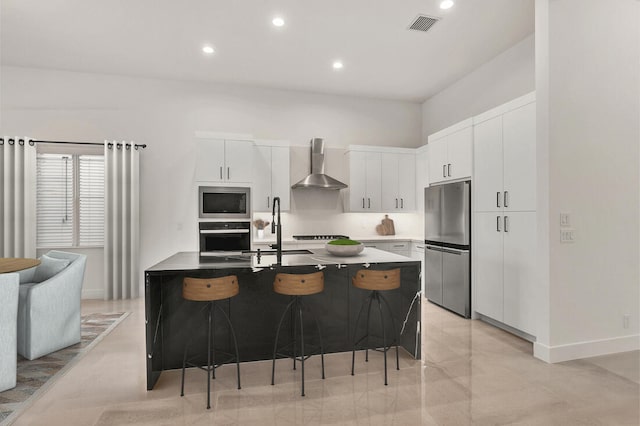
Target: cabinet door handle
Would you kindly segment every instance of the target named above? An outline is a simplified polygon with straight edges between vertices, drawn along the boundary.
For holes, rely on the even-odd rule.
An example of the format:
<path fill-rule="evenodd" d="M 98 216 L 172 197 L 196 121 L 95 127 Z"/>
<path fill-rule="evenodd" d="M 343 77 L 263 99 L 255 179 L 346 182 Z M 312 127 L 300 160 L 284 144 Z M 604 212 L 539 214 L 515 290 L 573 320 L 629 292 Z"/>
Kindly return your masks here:
<path fill-rule="evenodd" d="M 501 207 L 500 198 L 501 193 L 499 192 L 497 192 L 496 202 L 496 206 L 499 208 Z"/>
<path fill-rule="evenodd" d="M 223 177 L 223 168 L 221 165 L 220 170 L 220 178 L 222 181 Z"/>
<path fill-rule="evenodd" d="M 508 207 L 509 202 L 508 191 L 504 191 L 504 207 Z"/>
<path fill-rule="evenodd" d="M 397 210 L 398 206 L 398 200 L 396 197 L 395 202 L 395 207 Z"/>
<path fill-rule="evenodd" d="M 401 208 L 403 209 L 404 208 L 403 199 L 404 198 L 399 199 L 401 200 Z"/>
<path fill-rule="evenodd" d="M 509 232 L 509 223 L 508 216 L 504 216 L 504 233 Z"/>
<path fill-rule="evenodd" d="M 227 167 L 227 179 L 230 179 L 230 167 Z"/>
<path fill-rule="evenodd" d="M 501 232 L 500 223 L 501 225 L 500 216 L 497 216 L 496 219 L 496 230 L 497 232 Z"/>
<path fill-rule="evenodd" d="M 364 210 L 365 206 L 365 199 L 363 196 L 362 201 L 362 207 Z"/>
<path fill-rule="evenodd" d="M 369 199 L 368 197 L 368 207 L 370 210 L 371 206 L 370 197 Z"/>
<path fill-rule="evenodd" d="M 446 177 L 446 165 L 443 165 L 443 177 Z"/>
<path fill-rule="evenodd" d="M 451 165 L 449 162 L 448 167 L 448 176 L 451 177 Z"/>
<path fill-rule="evenodd" d="M 267 208 L 271 207 L 270 206 L 270 198 L 268 195 L 267 200 Z"/>

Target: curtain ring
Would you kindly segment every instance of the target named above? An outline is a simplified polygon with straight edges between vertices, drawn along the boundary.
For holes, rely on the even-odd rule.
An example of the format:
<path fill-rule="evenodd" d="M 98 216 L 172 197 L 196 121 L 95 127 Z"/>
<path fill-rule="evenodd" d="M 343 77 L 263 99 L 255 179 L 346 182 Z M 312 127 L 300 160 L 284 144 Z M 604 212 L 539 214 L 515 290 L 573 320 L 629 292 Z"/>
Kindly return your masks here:
<path fill-rule="evenodd" d="M 118 143 L 117 142 L 116 147 L 119 151 L 120 148 L 121 150 L 122 144 Z"/>
<path fill-rule="evenodd" d="M 18 142 L 20 146 L 24 146 L 24 141 L 23 139 L 19 139 Z"/>
<path fill-rule="evenodd" d="M 137 151 L 139 147 L 136 143 L 134 146 L 135 151 L 136 149 Z"/>
<path fill-rule="evenodd" d="M 125 144 L 126 150 L 130 150 L 131 145 L 129 144 Z"/>
<path fill-rule="evenodd" d="M 0 138 L 0 145 L 4 145 L 4 138 Z"/>
<path fill-rule="evenodd" d="M 9 146 L 10 145 L 14 145 L 15 142 L 14 139 L 8 139 Z"/>
<path fill-rule="evenodd" d="M 110 150 L 113 146 L 113 143 L 107 143 L 108 150 L 109 148 Z"/>
<path fill-rule="evenodd" d="M 35 146 L 35 142 L 33 140 L 29 140 L 29 142 L 28 142 L 30 146 Z"/>

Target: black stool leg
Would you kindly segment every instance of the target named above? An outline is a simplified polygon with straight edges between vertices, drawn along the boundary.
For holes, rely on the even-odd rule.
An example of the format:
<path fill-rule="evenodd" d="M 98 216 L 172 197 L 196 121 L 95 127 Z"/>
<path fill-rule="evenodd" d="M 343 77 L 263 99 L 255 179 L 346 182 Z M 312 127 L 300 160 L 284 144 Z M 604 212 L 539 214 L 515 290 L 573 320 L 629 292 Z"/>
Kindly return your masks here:
<path fill-rule="evenodd" d="M 275 375 L 275 365 L 277 349 L 278 343 L 279 335 L 283 321 L 287 313 L 293 304 L 295 300 L 295 298 L 289 302 L 284 311 L 280 319 L 277 330 L 275 339 L 273 355 L 272 368 L 272 379 L 271 384 L 274 385 Z"/>
<path fill-rule="evenodd" d="M 215 373 L 216 366 L 215 357 L 215 332 L 216 328 L 215 321 L 215 307 L 217 306 L 215 301 L 211 302 L 209 302 L 213 305 L 211 308 L 211 317 L 212 325 L 211 329 L 212 337 L 212 343 L 211 347 L 212 355 L 212 367 L 211 378 L 214 379 L 216 378 Z"/>
<path fill-rule="evenodd" d="M 379 311 L 383 338 L 383 344 L 384 364 L 385 386 L 388 384 L 387 377 L 387 354 L 386 337 L 386 333 L 383 316 L 382 305 L 380 298 L 378 293 L 376 291 L 376 297 L 378 304 Z"/>
<path fill-rule="evenodd" d="M 309 312 L 314 321 L 318 332 L 320 344 L 321 357 L 321 361 L 322 379 L 325 379 L 324 364 L 324 353 L 322 335 L 318 320 L 314 313 L 305 302 L 304 304 L 301 299 L 300 301 L 301 305 Z"/>
<path fill-rule="evenodd" d="M 352 357 L 352 364 L 351 375 L 354 375 L 355 356 L 356 344 L 358 339 L 357 336 L 358 324 L 360 320 L 363 311 L 368 299 L 372 296 L 369 294 L 362 304 L 356 319 L 354 326 L 353 342 Z"/>
<path fill-rule="evenodd" d="M 292 341 L 293 359 L 292 357 L 293 365 L 293 370 L 296 370 L 297 342 L 297 314 L 299 307 L 299 297 L 294 295 L 294 303 L 291 311 L 292 327 Z"/>
<path fill-rule="evenodd" d="M 376 293 L 377 292 L 373 291 L 369 301 L 366 324 L 366 339 L 365 358 L 365 362 L 368 362 L 368 352 L 370 345 L 370 315 L 371 311 L 372 303 L 375 297 Z"/>
<path fill-rule="evenodd" d="M 211 360 L 212 338 L 211 334 L 212 332 L 212 319 L 213 303 L 209 302 L 210 305 L 208 317 L 208 351 L 207 355 L 208 359 L 207 370 L 207 409 L 211 409 L 210 402 L 210 389 L 211 381 L 209 378 L 209 374 L 211 370 L 211 366 L 212 364 Z"/>
<path fill-rule="evenodd" d="M 394 332 L 395 338 L 396 360 L 396 369 L 399 370 L 399 359 L 398 350 L 399 340 L 398 329 L 395 324 L 395 320 L 394 320 L 392 311 L 388 302 L 386 298 L 382 295 L 379 295 L 386 306 L 390 316 L 392 325 Z"/>
<path fill-rule="evenodd" d="M 183 357 L 182 372 L 181 388 L 181 392 L 180 396 L 182 397 L 184 396 L 184 392 L 185 372 L 186 361 L 188 346 L 190 342 L 188 342 L 185 346 Z"/>
<path fill-rule="evenodd" d="M 302 307 L 297 303 L 298 312 L 299 310 L 300 325 L 301 347 L 301 354 L 302 386 L 301 396 L 305 396 L 304 388 L 305 382 L 305 373 L 304 366 L 305 362 L 304 349 L 304 335 L 303 318 Z"/>
<path fill-rule="evenodd" d="M 222 312 L 222 313 L 226 320 L 230 328 L 233 339 L 236 354 L 237 374 L 238 389 L 241 389 L 240 378 L 239 352 L 238 349 L 237 341 L 234 329 L 229 317 L 224 311 L 223 309 L 218 306 L 217 306 L 219 311 Z"/>

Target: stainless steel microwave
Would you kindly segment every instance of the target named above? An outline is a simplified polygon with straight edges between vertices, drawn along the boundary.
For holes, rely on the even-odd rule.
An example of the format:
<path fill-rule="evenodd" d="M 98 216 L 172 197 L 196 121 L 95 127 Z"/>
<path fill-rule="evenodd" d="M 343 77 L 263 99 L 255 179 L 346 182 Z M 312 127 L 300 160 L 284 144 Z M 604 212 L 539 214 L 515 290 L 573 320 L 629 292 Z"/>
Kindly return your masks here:
<path fill-rule="evenodd" d="M 250 204 L 250 187 L 221 187 L 199 186 L 199 218 L 225 218 L 229 219 L 236 218 L 250 218 L 251 213 Z"/>

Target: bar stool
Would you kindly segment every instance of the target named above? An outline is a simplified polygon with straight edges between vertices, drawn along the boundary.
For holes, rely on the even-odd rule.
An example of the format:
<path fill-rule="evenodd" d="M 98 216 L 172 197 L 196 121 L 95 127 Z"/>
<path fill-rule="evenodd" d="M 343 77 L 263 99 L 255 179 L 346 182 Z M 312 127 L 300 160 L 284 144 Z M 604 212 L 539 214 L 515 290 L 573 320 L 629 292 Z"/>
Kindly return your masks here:
<path fill-rule="evenodd" d="M 303 320 L 303 307 L 307 310 L 313 318 L 319 335 L 319 346 L 321 358 L 322 379 L 325 379 L 324 366 L 324 353 L 320 328 L 318 320 L 308 306 L 303 302 L 302 297 L 320 293 L 324 290 L 324 276 L 323 272 L 317 272 L 306 274 L 292 274 L 280 273 L 276 274 L 273 287 L 275 292 L 284 295 L 292 296 L 281 317 L 278 326 L 274 346 L 272 369 L 272 385 L 275 385 L 275 363 L 277 355 L 285 356 L 293 359 L 293 368 L 295 371 L 297 359 L 301 362 L 302 378 L 301 396 L 305 396 L 305 375 L 304 362 L 313 354 L 305 355 L 305 346 Z M 278 340 L 282 325 L 287 312 L 291 312 L 293 322 L 292 327 L 293 340 L 285 345 L 278 347 Z M 296 353 L 297 347 L 296 327 L 299 321 L 300 331 L 300 342 L 301 352 L 299 357 Z M 292 353 L 284 353 L 278 352 L 292 345 Z M 298 316 L 299 320 L 295 317 Z"/>
<path fill-rule="evenodd" d="M 371 291 L 363 302 L 357 317 L 354 328 L 352 358 L 352 364 L 351 375 L 354 375 L 355 357 L 356 347 L 366 340 L 366 345 L 364 348 L 366 352 L 366 356 L 365 361 L 368 362 L 368 353 L 369 349 L 378 350 L 375 348 L 370 348 L 369 342 L 371 306 L 374 300 L 377 302 L 379 312 L 382 331 L 382 339 L 384 358 L 385 385 L 388 385 L 387 374 L 387 352 L 394 343 L 396 348 L 396 367 L 399 371 L 398 346 L 399 338 L 398 333 L 390 306 L 388 302 L 381 292 L 396 289 L 400 287 L 400 268 L 390 270 L 374 270 L 364 269 L 358 271 L 352 281 L 354 287 Z M 388 347 L 386 340 L 386 332 L 382 305 L 384 303 L 391 321 L 395 336 L 395 342 L 390 342 Z M 366 322 L 366 334 L 360 338 L 357 338 L 358 326 L 362 312 L 368 300 L 368 304 Z"/>
<path fill-rule="evenodd" d="M 210 390 L 211 380 L 209 377 L 211 372 L 212 379 L 215 379 L 215 368 L 223 364 L 215 365 L 215 344 L 214 340 L 215 320 L 215 311 L 216 309 L 223 314 L 230 328 L 235 348 L 235 356 L 232 354 L 224 354 L 232 357 L 225 362 L 235 360 L 237 367 L 237 377 L 238 389 L 241 389 L 238 347 L 235 333 L 229 317 L 221 307 L 215 303 L 216 301 L 228 299 L 235 296 L 239 293 L 239 288 L 237 276 L 231 275 L 218 278 L 184 278 L 183 283 L 182 295 L 185 300 L 203 302 L 207 302 L 203 309 L 207 311 L 208 322 L 207 333 L 207 367 L 192 363 L 187 357 L 187 351 L 191 341 L 188 342 L 184 350 L 182 372 L 181 396 L 184 396 L 185 367 L 187 365 L 199 368 L 207 372 L 207 409 L 211 409 L 210 400 Z"/>

